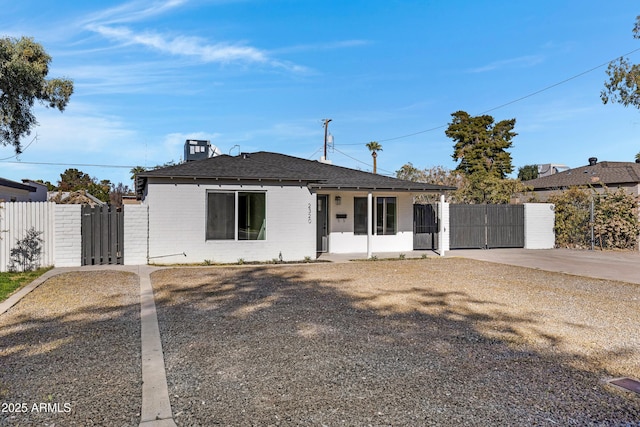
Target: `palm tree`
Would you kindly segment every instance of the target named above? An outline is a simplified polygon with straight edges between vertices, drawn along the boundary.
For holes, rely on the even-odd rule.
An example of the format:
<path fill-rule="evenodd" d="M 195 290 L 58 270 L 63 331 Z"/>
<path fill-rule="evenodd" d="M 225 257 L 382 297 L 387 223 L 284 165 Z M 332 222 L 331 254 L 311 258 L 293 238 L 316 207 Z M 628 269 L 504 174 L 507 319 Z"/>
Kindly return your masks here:
<path fill-rule="evenodd" d="M 382 147 L 379 143 L 375 141 L 370 141 L 372 142 L 367 143 L 366 146 L 371 152 L 371 153 L 373 160 L 373 173 L 376 174 L 377 172 L 377 153 L 378 151 L 382 151 Z"/>
<path fill-rule="evenodd" d="M 635 159 L 636 163 L 640 163 L 640 152 L 639 152 L 635 155 Z"/>

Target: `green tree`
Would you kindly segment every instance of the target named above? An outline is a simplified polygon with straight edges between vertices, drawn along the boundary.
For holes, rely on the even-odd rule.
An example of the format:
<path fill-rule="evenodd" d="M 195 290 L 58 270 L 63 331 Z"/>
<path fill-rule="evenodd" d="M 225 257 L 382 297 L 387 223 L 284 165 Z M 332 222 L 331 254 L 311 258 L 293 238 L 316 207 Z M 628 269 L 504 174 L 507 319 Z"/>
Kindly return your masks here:
<path fill-rule="evenodd" d="M 396 173 L 397 178 L 409 181 L 426 183 L 456 187 L 460 186 L 464 179 L 459 173 L 450 170 L 442 166 L 436 166 L 429 169 L 418 169 L 410 162 L 402 166 Z M 414 202 L 419 203 L 428 203 L 436 201 L 438 196 L 434 195 L 421 195 L 414 198 Z M 453 193 L 451 192 L 444 192 L 445 196 L 448 197 Z"/>
<path fill-rule="evenodd" d="M 533 164 L 535 165 L 527 165 L 518 168 L 518 179 L 522 181 L 526 181 L 538 178 L 538 169 L 537 165 Z"/>
<path fill-rule="evenodd" d="M 92 178 L 91 183 L 87 186 L 86 191 L 98 199 L 104 202 L 110 202 L 110 193 L 112 185 L 110 180 L 102 180 L 98 182 L 96 178 Z"/>
<path fill-rule="evenodd" d="M 378 151 L 382 151 L 382 145 L 375 141 L 372 141 L 368 143 L 367 142 L 366 147 L 370 150 L 373 160 L 373 174 L 377 173 L 377 153 Z"/>
<path fill-rule="evenodd" d="M 32 112 L 35 100 L 50 108 L 55 108 L 63 112 L 73 92 L 73 82 L 68 79 L 47 79 L 51 58 L 41 45 L 26 37 L 18 38 L 0 38 L 0 143 L 5 146 L 13 145 L 17 154 L 21 153 L 21 138 L 30 134 L 31 130 L 38 122 Z"/>
<path fill-rule="evenodd" d="M 78 191 L 85 191 L 104 202 L 109 202 L 110 198 L 110 194 L 112 183 L 108 180 L 103 180 L 99 181 L 95 178 L 86 173 L 74 168 L 69 168 L 62 173 L 58 182 L 58 190 L 71 192 Z"/>
<path fill-rule="evenodd" d="M 147 170 L 145 167 L 141 166 L 134 166 L 130 171 L 131 175 L 131 179 L 135 184 L 136 176 L 139 174 L 146 171 Z"/>
<path fill-rule="evenodd" d="M 531 189 L 523 185 L 521 181 L 514 179 L 501 179 L 488 172 L 484 171 L 475 173 L 462 180 L 458 189 L 452 196 L 452 200 L 458 203 L 481 204 L 507 204 L 511 202 L 513 197 L 518 194 L 523 194 Z"/>
<path fill-rule="evenodd" d="M 58 190 L 63 191 L 76 191 L 82 189 L 87 190 L 89 186 L 94 180 L 87 174 L 77 169 L 73 168 L 69 168 L 64 171 L 60 176 L 60 180 L 58 182 Z"/>
<path fill-rule="evenodd" d="M 604 104 L 610 103 L 620 103 L 626 107 L 630 105 L 640 109 L 640 64 L 631 64 L 628 59 L 622 57 L 609 64 L 607 71 L 608 79 L 605 83 L 605 89 L 601 91 L 601 99 Z M 640 16 L 637 16 L 633 31 L 633 38 L 640 39 Z"/>
<path fill-rule="evenodd" d="M 496 123 L 491 115 L 471 116 L 463 111 L 458 111 L 452 114 L 453 119 L 445 132 L 447 136 L 455 141 L 453 159 L 460 162 L 455 169 L 468 176 L 480 173 L 503 179 L 513 171 L 511 155 L 507 150 L 512 147 L 512 140 L 517 134 L 513 131 L 515 124 L 515 119 L 505 120 Z"/>

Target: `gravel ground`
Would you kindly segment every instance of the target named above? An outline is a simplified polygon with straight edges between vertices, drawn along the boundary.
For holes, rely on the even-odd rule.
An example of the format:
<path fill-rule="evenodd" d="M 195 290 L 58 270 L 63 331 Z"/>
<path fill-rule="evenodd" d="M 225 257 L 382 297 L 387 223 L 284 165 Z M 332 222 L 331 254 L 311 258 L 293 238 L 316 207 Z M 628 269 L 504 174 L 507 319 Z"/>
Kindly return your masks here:
<path fill-rule="evenodd" d="M 172 409 L 177 425 L 439 425 L 640 426 L 640 396 L 609 386 L 605 380 L 621 376 L 640 378 L 640 286 L 457 258 L 408 261 L 386 261 L 293 266 L 168 269 L 152 274 L 156 298 Z"/>
<path fill-rule="evenodd" d="M 141 395 L 139 282 L 135 274 L 113 271 L 66 273 L 49 279 L 0 318 L 0 425 L 23 426 L 112 426 L 137 425 L 140 421 Z"/>

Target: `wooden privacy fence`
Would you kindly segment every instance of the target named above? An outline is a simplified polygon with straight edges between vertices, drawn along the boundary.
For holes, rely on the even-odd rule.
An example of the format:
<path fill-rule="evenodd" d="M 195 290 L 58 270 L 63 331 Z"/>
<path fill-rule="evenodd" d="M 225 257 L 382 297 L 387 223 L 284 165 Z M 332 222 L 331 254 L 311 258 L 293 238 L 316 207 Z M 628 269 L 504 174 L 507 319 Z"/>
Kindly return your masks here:
<path fill-rule="evenodd" d="M 482 248 L 523 248 L 525 244 L 524 240 L 524 205 L 471 205 L 451 204 L 450 209 L 450 249 Z"/>
<path fill-rule="evenodd" d="M 124 252 L 123 248 L 124 244 L 124 215 L 122 210 L 111 209 L 109 206 L 97 207 L 91 207 L 85 204 L 82 208 L 82 218 L 81 222 L 82 238 L 82 265 L 115 264 L 124 264 Z"/>
<path fill-rule="evenodd" d="M 7 271 L 10 260 L 10 252 L 16 245 L 17 240 L 24 239 L 27 231 L 32 228 L 41 233 L 39 237 L 43 240 L 42 251 L 39 261 L 39 266 L 49 266 L 54 264 L 55 230 L 55 204 L 47 202 L 13 202 L 7 203 L 3 201 L 0 205 L 0 272 Z"/>

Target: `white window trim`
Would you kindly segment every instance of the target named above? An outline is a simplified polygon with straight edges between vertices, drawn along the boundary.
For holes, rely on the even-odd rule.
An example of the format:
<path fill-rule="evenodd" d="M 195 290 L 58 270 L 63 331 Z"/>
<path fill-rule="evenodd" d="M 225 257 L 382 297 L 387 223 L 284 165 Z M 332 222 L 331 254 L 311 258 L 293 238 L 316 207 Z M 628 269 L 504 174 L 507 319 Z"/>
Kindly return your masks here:
<path fill-rule="evenodd" d="M 268 199 L 268 191 L 234 190 L 206 190 L 205 197 L 205 223 L 204 232 L 205 242 L 265 242 L 269 239 L 267 234 L 268 227 L 268 217 L 267 213 Z M 255 193 L 264 194 L 265 198 L 265 239 L 238 239 L 239 231 L 239 211 L 238 207 L 239 199 L 239 193 Z M 224 194 L 234 194 L 234 239 L 208 239 L 207 236 L 208 217 L 209 219 L 208 195 L 213 193 Z"/>

